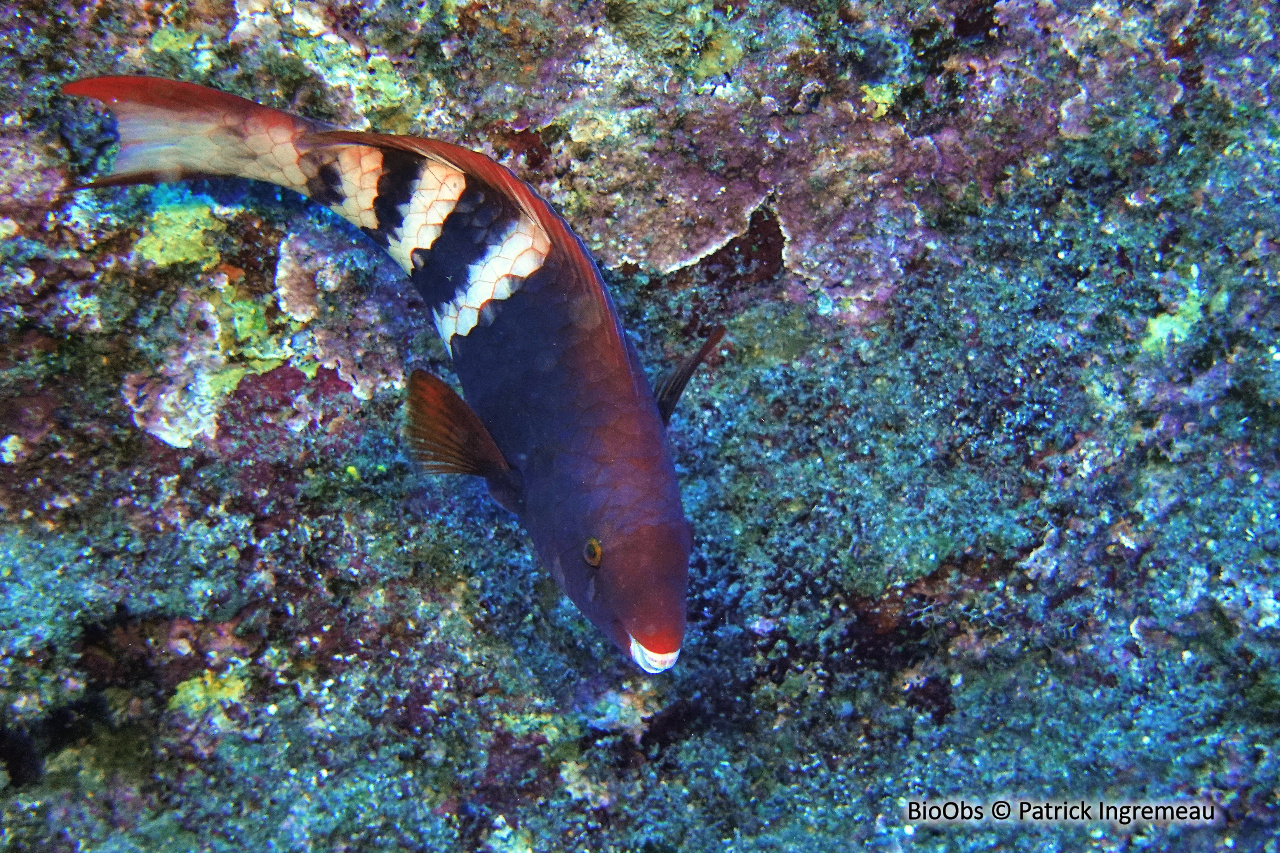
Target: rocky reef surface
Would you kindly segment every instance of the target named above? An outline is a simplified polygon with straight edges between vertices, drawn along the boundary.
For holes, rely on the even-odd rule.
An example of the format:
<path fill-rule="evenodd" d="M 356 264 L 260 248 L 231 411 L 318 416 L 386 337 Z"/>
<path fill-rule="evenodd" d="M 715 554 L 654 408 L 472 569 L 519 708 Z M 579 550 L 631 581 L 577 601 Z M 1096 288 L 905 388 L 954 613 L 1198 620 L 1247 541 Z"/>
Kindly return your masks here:
<path fill-rule="evenodd" d="M 0 300 L 0 848 L 24 851 L 464 850 L 519 851 L 1276 850 L 1280 824 L 1280 336 L 1280 16 L 1268 2 L 900 2 L 662 0 L 369 2 L 24 0 L 0 7 Z M 145 73 L 194 81 L 349 127 L 441 137 L 491 154 L 555 203 L 599 260 L 643 359 L 655 376 L 720 322 L 730 333 L 673 418 L 671 434 L 695 535 L 688 643 L 674 672 L 647 678 L 602 640 L 536 567 L 520 528 L 472 482 L 420 474 L 401 443 L 403 376 L 416 365 L 450 377 L 448 359 L 414 293 L 360 232 L 289 192 L 236 180 L 71 193 L 114 156 L 110 115 L 58 93 L 61 82 L 98 73 Z M 1016 820 L 1016 802 L 1199 802 L 1215 807 L 1213 825 Z M 1015 819 L 946 823 L 910 819 L 910 802 L 990 804 L 1015 802 Z"/>

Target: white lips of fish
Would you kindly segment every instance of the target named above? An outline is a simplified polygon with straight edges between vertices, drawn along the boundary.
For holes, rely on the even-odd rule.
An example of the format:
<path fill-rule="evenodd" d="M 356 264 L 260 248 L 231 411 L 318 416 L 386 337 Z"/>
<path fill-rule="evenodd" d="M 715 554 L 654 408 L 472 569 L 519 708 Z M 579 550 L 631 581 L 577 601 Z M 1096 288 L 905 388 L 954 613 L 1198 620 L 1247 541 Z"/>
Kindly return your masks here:
<path fill-rule="evenodd" d="M 667 670 L 675 664 L 679 654 L 679 650 L 663 654 L 650 652 L 633 637 L 630 637 L 630 653 L 634 661 L 646 672 L 654 674 Z"/>

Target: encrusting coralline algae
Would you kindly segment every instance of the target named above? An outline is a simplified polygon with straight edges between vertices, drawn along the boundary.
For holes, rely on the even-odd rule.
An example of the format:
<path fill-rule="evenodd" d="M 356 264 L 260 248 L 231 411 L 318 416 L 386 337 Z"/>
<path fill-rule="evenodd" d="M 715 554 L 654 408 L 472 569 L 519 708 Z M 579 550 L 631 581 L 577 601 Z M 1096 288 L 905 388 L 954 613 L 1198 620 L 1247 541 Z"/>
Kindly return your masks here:
<path fill-rule="evenodd" d="M 1277 348 L 1277 40 L 1267 4 L 951 3 L 932 5 L 584 3 L 348 4 L 211 1 L 165 6 L 8 3 L 0 72 L 0 834 L 12 849 L 726 850 L 1274 849 L 1280 692 L 1276 587 L 1280 358 Z M 105 115 L 56 93 L 64 81 L 117 72 L 183 78 L 346 127 L 440 137 L 495 156 L 559 208 L 600 263 L 651 377 L 722 322 L 729 346 L 690 388 L 670 430 L 694 539 L 688 641 L 672 673 L 644 679 L 615 655 L 539 573 L 520 529 L 473 484 L 421 475 L 400 439 L 406 370 L 449 370 L 428 312 L 366 237 L 294 195 L 230 180 L 70 194 L 69 187 L 109 168 L 114 133 Z M 1213 826 L 909 822 L 907 802 L 991 801 L 1207 802 L 1226 817 Z"/>

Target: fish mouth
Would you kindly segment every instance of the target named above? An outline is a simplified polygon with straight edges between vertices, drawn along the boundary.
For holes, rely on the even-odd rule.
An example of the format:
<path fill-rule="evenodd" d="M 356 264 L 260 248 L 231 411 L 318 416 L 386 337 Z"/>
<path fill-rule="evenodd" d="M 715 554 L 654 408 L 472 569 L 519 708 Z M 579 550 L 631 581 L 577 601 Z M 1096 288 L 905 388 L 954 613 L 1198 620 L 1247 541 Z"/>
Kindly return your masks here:
<path fill-rule="evenodd" d="M 651 652 L 638 642 L 635 638 L 628 635 L 630 640 L 630 646 L 629 650 L 632 658 L 647 673 L 656 674 L 671 668 L 676 662 L 679 655 L 679 649 L 673 652 L 661 654 Z"/>

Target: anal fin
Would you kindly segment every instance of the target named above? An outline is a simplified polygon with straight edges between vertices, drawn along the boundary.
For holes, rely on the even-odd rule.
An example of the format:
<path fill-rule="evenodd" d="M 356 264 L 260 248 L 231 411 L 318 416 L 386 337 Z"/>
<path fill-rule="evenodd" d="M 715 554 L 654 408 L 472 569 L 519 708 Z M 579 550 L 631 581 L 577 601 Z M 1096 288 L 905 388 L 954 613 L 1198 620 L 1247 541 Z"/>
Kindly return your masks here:
<path fill-rule="evenodd" d="M 723 325 L 718 325 L 711 332 L 707 339 L 696 352 L 686 357 L 658 382 L 654 390 L 656 401 L 664 424 L 668 423 L 683 391 L 696 369 L 716 347 L 724 336 L 726 330 Z"/>

